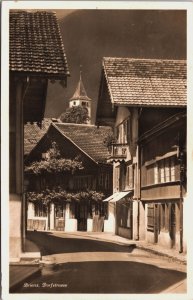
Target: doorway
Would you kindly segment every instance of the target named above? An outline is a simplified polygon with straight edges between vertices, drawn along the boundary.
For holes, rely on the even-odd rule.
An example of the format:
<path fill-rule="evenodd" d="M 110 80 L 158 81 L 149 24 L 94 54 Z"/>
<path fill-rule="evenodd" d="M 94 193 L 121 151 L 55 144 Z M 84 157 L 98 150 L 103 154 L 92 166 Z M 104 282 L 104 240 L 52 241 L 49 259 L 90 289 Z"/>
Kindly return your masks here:
<path fill-rule="evenodd" d="M 64 215 L 65 217 L 65 212 L 64 205 L 59 205 L 59 204 L 55 206 L 55 230 L 58 231 L 64 231 L 65 225 L 65 220 Z"/>
<path fill-rule="evenodd" d="M 87 223 L 88 209 L 87 204 L 86 202 L 82 202 L 78 204 L 77 211 L 77 217 L 78 227 L 78 231 L 87 231 Z"/>

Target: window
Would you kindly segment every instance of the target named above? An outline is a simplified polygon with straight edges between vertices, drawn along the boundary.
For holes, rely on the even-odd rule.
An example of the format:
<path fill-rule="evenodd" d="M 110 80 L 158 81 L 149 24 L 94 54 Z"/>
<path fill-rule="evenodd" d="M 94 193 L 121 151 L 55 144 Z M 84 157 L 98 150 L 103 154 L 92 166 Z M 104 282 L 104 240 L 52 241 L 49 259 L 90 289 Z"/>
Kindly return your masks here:
<path fill-rule="evenodd" d="M 62 205 L 57 205 L 55 208 L 55 216 L 58 218 L 63 218 L 64 216 L 64 206 Z"/>
<path fill-rule="evenodd" d="M 170 166 L 170 159 L 166 159 L 165 162 L 165 182 L 170 182 L 171 180 L 170 171 L 171 173 Z"/>
<path fill-rule="evenodd" d="M 159 174 L 158 169 L 158 165 L 156 162 L 154 165 L 154 183 L 157 184 L 159 180 L 158 175 Z"/>
<path fill-rule="evenodd" d="M 86 106 L 87 103 L 86 102 L 82 102 L 82 106 Z"/>
<path fill-rule="evenodd" d="M 146 177 L 147 185 L 149 185 L 153 183 L 154 179 L 154 170 L 152 166 L 148 166 L 146 172 Z"/>
<path fill-rule="evenodd" d="M 76 106 L 76 102 L 74 100 L 73 105 Z"/>
<path fill-rule="evenodd" d="M 151 164 L 146 166 L 146 175 L 145 173 L 146 181 L 146 185 L 156 184 L 161 183 L 171 182 L 177 180 L 179 180 L 179 174 L 178 176 L 179 171 L 179 167 L 176 161 L 176 157 L 174 156 L 171 157 L 163 159 Z"/>
<path fill-rule="evenodd" d="M 35 211 L 35 216 L 38 217 L 47 217 L 47 206 L 42 203 L 35 203 L 35 207 L 34 205 Z"/>
<path fill-rule="evenodd" d="M 128 120 L 126 120 L 124 121 L 115 128 L 116 133 L 115 136 L 117 136 L 118 142 L 118 143 L 123 144 L 125 144 L 129 141 L 127 140 L 128 134 Z"/>
<path fill-rule="evenodd" d="M 175 180 L 177 176 L 175 176 L 175 164 L 174 157 L 171 161 L 171 181 L 175 181 Z"/>
<path fill-rule="evenodd" d="M 148 204 L 147 211 L 147 230 L 150 231 L 154 231 L 154 205 L 152 204 Z"/>
<path fill-rule="evenodd" d="M 118 165 L 116 168 L 115 166 L 114 173 L 114 190 L 115 192 L 119 191 L 119 186 L 120 172 L 120 168 Z"/>
<path fill-rule="evenodd" d="M 134 170 L 133 165 L 129 165 L 128 167 L 127 165 L 126 174 L 126 185 L 125 183 L 126 188 L 133 188 L 134 182 L 133 183 L 134 177 Z"/>
<path fill-rule="evenodd" d="M 176 157 L 170 157 L 159 161 L 158 163 L 158 167 L 160 175 L 160 181 L 161 183 L 175 181 L 177 179 L 176 174 Z"/>

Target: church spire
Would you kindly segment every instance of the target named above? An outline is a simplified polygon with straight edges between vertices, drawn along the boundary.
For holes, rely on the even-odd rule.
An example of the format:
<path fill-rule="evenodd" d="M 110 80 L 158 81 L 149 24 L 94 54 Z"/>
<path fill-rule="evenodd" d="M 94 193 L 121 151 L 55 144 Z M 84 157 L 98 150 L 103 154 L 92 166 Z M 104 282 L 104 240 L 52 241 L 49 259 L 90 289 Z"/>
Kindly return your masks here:
<path fill-rule="evenodd" d="M 74 93 L 72 97 L 70 98 L 69 105 L 70 107 L 75 106 L 79 106 L 79 105 L 87 108 L 88 110 L 88 114 L 91 119 L 91 100 L 87 95 L 82 79 L 82 65 L 80 65 L 80 76 L 79 81 L 76 88 Z"/>
<path fill-rule="evenodd" d="M 80 78 L 75 91 L 71 99 L 70 100 L 70 101 L 75 100 L 91 101 L 91 100 L 87 95 L 82 79 L 82 67 L 80 64 Z"/>

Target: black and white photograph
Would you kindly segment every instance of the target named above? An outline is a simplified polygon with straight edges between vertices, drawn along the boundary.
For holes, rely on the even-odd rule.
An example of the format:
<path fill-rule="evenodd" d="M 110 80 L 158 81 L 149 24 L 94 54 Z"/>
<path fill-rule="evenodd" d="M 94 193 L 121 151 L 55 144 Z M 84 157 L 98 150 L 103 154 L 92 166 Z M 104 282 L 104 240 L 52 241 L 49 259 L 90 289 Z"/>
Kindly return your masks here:
<path fill-rule="evenodd" d="M 8 176 L 2 176 L 2 186 L 7 186 L 7 218 L 3 217 L 2 228 L 7 245 L 7 271 L 6 292 L 10 299 L 26 299 L 32 297 L 43 299 L 53 299 L 63 294 L 63 299 L 73 299 L 74 295 L 87 299 L 88 295 L 107 299 L 111 295 L 117 299 L 133 299 L 131 295 L 159 295 L 163 299 L 168 296 L 182 296 L 184 300 L 188 294 L 187 279 L 188 233 L 191 224 L 185 216 L 188 211 L 187 174 L 187 32 L 188 10 L 183 8 L 145 5 L 131 7 L 107 1 L 103 5 L 69 5 L 64 1 L 50 8 L 44 2 L 40 8 L 35 0 L 32 5 L 22 7 L 19 1 L 2 1 L 13 3 L 2 12 L 8 12 L 8 67 L 8 136 Z"/>

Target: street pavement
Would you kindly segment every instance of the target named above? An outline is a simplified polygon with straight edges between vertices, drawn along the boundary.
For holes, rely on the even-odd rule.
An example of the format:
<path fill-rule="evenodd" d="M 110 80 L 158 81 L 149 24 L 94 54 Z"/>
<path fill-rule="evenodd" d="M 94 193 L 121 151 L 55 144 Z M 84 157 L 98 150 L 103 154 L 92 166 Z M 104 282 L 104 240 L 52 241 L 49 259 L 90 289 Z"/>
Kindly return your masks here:
<path fill-rule="evenodd" d="M 41 249 L 43 266 L 41 274 L 31 280 L 27 280 L 14 292 L 19 293 L 100 293 L 117 293 L 121 294 L 134 293 L 185 293 L 186 291 L 186 266 L 178 263 L 165 260 L 151 253 L 138 249 L 131 245 L 123 245 L 111 242 L 95 240 L 88 236 L 81 236 L 59 232 L 30 232 L 29 237 Z"/>

